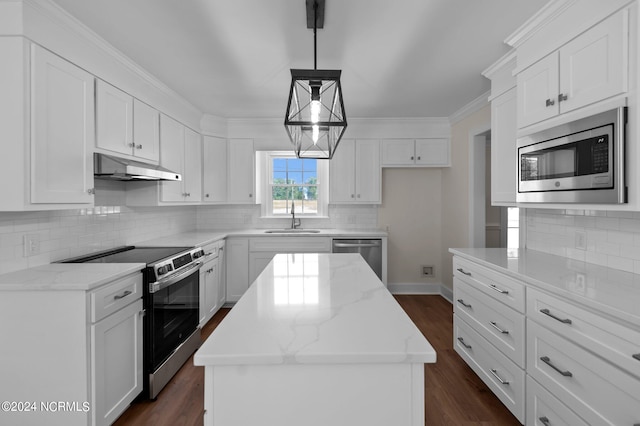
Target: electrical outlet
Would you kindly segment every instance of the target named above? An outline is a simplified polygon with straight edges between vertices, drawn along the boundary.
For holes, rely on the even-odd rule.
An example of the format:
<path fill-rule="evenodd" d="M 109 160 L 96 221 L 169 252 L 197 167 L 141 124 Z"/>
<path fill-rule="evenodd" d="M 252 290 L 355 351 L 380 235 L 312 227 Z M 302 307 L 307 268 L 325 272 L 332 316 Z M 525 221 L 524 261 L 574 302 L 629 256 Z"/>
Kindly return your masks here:
<path fill-rule="evenodd" d="M 30 234 L 28 235 L 24 235 L 24 256 L 26 257 L 35 255 L 40 253 L 40 240 L 39 235 L 35 234 Z"/>
<path fill-rule="evenodd" d="M 422 265 L 421 268 L 421 273 L 423 277 L 433 277 L 434 275 L 434 266 L 432 265 Z"/>
<path fill-rule="evenodd" d="M 586 250 L 587 243 L 586 241 L 587 239 L 586 232 L 582 230 L 576 230 L 575 233 L 575 248 L 577 249 Z"/>

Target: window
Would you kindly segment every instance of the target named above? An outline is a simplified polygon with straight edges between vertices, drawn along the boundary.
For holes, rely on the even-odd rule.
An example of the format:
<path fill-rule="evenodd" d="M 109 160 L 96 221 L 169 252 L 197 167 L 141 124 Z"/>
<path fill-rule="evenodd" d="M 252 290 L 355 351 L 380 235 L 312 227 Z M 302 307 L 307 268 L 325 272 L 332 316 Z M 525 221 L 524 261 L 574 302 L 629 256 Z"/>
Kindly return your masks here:
<path fill-rule="evenodd" d="M 292 203 L 294 205 L 296 215 L 309 216 L 321 216 L 325 214 L 326 206 L 327 166 L 326 161 L 314 159 L 297 159 L 294 154 L 289 152 L 268 152 L 265 156 L 264 163 L 263 208 L 263 216 L 271 216 L 290 215 Z"/>

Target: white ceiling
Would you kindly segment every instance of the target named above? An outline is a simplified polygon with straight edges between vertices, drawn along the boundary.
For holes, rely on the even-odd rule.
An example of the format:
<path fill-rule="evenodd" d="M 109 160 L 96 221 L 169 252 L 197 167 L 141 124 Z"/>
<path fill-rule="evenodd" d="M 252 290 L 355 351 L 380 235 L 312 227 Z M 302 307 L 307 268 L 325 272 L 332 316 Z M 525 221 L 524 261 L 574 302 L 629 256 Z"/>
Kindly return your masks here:
<path fill-rule="evenodd" d="M 291 68 L 313 69 L 313 31 L 306 28 L 306 0 L 53 0 L 59 5 L 190 102 L 204 112 L 226 118 L 278 118 L 284 116 L 289 88 Z M 447 117 L 488 90 L 491 84 L 480 73 L 510 49 L 502 41 L 543 6 L 548 0 L 326 0 L 324 29 L 318 30 L 318 69 L 341 69 L 346 117 Z"/>

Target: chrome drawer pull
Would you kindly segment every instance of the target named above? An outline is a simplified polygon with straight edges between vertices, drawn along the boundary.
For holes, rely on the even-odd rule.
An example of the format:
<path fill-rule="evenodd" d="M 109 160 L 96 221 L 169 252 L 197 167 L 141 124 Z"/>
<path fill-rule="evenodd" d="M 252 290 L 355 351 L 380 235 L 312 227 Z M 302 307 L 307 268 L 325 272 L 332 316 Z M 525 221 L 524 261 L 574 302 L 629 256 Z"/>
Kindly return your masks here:
<path fill-rule="evenodd" d="M 540 417 L 539 416 L 539 420 L 543 425 L 548 426 L 550 425 L 550 422 L 548 418 L 544 416 Z"/>
<path fill-rule="evenodd" d="M 640 361 L 640 353 L 636 354 L 634 354 L 631 356 L 635 359 Z M 639 426 L 640 426 L 640 424 L 636 425 Z M 634 426 L 636 426 L 635 424 Z"/>
<path fill-rule="evenodd" d="M 562 323 L 568 324 L 572 324 L 572 320 L 570 319 L 563 319 L 556 316 L 550 313 L 549 309 L 544 308 L 546 309 L 541 309 L 540 312 Z"/>
<path fill-rule="evenodd" d="M 464 271 L 464 269 L 462 268 L 457 268 L 458 271 L 468 276 L 469 276 L 473 275 L 469 272 Z"/>
<path fill-rule="evenodd" d="M 131 294 L 132 292 L 130 290 L 126 290 L 123 294 L 114 296 L 114 300 L 118 300 L 123 298 Z"/>
<path fill-rule="evenodd" d="M 472 348 L 472 346 L 465 343 L 463 338 L 462 337 L 458 337 L 457 340 L 460 341 L 460 342 L 465 348 L 470 349 Z"/>
<path fill-rule="evenodd" d="M 507 294 L 510 292 L 507 290 L 503 290 L 499 288 L 493 284 L 490 284 L 490 288 L 502 294 Z"/>
<path fill-rule="evenodd" d="M 497 370 L 496 369 L 492 369 L 490 370 L 493 375 L 501 384 L 507 385 L 511 384 L 507 381 L 505 381 L 497 374 Z"/>
<path fill-rule="evenodd" d="M 542 361 L 549 366 L 562 375 L 566 377 L 572 377 L 572 373 L 569 371 L 563 371 L 551 363 L 550 358 L 546 356 L 540 357 L 541 362 Z"/>
<path fill-rule="evenodd" d="M 472 305 L 465 303 L 463 299 L 457 299 L 457 302 L 461 304 L 462 305 L 467 308 L 471 308 L 472 306 Z"/>
<path fill-rule="evenodd" d="M 509 332 L 508 330 L 504 330 L 497 326 L 497 323 L 493 321 L 490 321 L 491 326 L 500 332 L 500 333 L 505 334 L 509 334 Z"/>

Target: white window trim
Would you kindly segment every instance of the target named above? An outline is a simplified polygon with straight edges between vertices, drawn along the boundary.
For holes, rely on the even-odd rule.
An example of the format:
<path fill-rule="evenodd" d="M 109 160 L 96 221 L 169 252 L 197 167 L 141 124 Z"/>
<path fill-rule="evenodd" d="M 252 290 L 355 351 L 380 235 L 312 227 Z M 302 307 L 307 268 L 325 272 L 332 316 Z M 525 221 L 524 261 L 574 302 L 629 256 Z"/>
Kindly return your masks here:
<path fill-rule="evenodd" d="M 295 158 L 295 153 L 292 151 L 258 151 L 257 154 L 258 159 L 257 163 L 256 174 L 258 180 L 259 196 L 261 203 L 261 218 L 281 218 L 290 217 L 290 214 L 272 214 L 272 203 L 270 179 L 273 175 L 272 165 L 274 157 L 288 157 Z M 296 213 L 296 217 L 307 218 L 328 218 L 329 184 L 329 167 L 328 160 L 317 160 L 317 167 L 318 189 L 317 195 L 318 197 L 318 210 L 317 214 L 312 214 L 308 213 L 300 214 Z"/>

